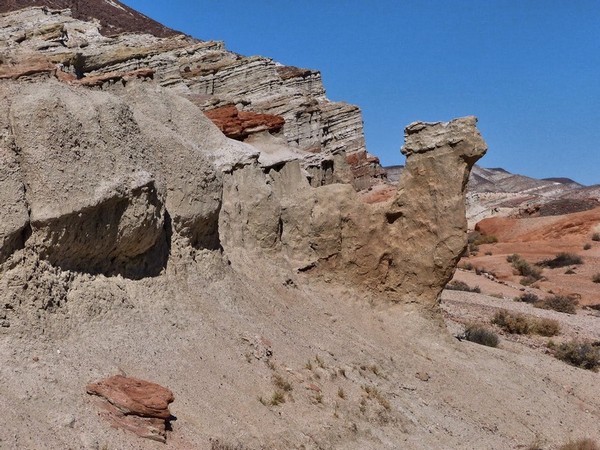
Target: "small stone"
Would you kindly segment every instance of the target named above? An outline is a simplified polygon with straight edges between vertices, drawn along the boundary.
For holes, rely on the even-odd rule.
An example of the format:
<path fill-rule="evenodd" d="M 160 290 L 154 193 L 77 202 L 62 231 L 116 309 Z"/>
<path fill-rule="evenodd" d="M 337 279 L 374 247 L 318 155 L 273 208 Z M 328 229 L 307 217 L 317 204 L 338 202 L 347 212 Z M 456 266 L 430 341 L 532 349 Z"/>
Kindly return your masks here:
<path fill-rule="evenodd" d="M 2 327 L 6 328 L 10 327 L 10 322 L 7 320 L 1 320 L 0 323 L 0 327 Z"/>
<path fill-rule="evenodd" d="M 430 375 L 426 372 L 418 372 L 414 375 L 420 380 L 426 382 L 430 379 Z"/>

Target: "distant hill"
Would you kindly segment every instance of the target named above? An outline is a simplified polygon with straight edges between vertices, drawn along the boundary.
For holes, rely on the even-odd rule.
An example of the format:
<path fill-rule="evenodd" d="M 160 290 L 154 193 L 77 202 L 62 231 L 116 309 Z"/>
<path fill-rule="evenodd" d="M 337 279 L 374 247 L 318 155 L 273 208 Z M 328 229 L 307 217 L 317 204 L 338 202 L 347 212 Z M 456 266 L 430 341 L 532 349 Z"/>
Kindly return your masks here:
<path fill-rule="evenodd" d="M 559 215 L 588 210 L 600 206 L 600 185 L 586 186 L 580 184 L 569 178 L 563 177 L 555 177 L 543 179 L 539 179 L 517 174 L 513 174 L 502 168 L 484 168 L 476 165 L 472 170 L 469 181 L 467 201 L 467 215 L 470 226 L 486 217 L 497 216 L 544 216 Z M 393 183 L 398 182 L 403 166 L 398 165 L 385 168 L 389 181 Z"/>
<path fill-rule="evenodd" d="M 70 8 L 74 17 L 83 20 L 97 19 L 102 27 L 100 31 L 107 36 L 130 32 L 135 32 L 151 34 L 161 38 L 175 35 L 179 33 L 130 8 L 117 0 L 3 0 L 0 4 L 0 14 L 18 10 L 28 7 L 46 7 L 54 10 L 58 10 Z"/>

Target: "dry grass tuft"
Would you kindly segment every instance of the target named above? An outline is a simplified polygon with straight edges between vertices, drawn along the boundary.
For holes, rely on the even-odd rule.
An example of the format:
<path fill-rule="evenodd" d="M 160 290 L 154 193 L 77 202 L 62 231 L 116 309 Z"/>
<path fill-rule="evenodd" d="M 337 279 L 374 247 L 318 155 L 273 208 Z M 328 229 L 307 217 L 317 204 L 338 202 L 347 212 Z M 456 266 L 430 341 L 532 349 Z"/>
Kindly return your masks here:
<path fill-rule="evenodd" d="M 594 440 L 587 438 L 583 439 L 580 439 L 576 441 L 570 441 L 564 445 L 560 446 L 558 450 L 600 450 L 600 445 L 599 447 Z"/>
<path fill-rule="evenodd" d="M 600 351 L 598 347 L 589 342 L 583 342 L 574 340 L 572 341 L 563 343 L 557 346 L 555 344 L 551 346 L 554 356 L 558 359 L 576 367 L 585 369 L 595 371 L 600 367 Z"/>
<path fill-rule="evenodd" d="M 499 340 L 497 334 L 487 328 L 483 325 L 474 323 L 467 325 L 464 335 L 465 339 L 471 342 L 491 347 L 497 347 Z"/>
<path fill-rule="evenodd" d="M 560 295 L 554 295 L 541 300 L 534 304 L 535 307 L 543 309 L 549 309 L 569 314 L 575 314 L 577 309 L 578 301 L 577 299 L 572 298 Z"/>

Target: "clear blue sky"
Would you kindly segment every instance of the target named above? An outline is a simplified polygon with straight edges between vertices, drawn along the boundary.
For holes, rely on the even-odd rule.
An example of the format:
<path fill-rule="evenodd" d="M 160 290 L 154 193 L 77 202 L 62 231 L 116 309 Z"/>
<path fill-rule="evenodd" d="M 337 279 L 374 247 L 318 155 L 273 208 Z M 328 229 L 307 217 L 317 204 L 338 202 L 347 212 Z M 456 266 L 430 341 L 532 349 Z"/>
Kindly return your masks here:
<path fill-rule="evenodd" d="M 321 70 L 329 99 L 351 102 L 362 107 L 368 149 L 386 165 L 404 163 L 400 151 L 404 127 L 413 120 L 438 121 L 471 114 L 478 116 L 480 129 L 489 146 L 488 154 L 479 163 L 485 167 L 502 167 L 510 171 L 540 178 L 558 176 L 570 177 L 584 184 L 600 184 L 600 0 L 301 0 L 172 0 L 168 1 L 124 0 L 126 4 L 171 27 L 203 40 L 224 40 L 228 49 L 242 54 L 267 56 L 285 64 Z"/>

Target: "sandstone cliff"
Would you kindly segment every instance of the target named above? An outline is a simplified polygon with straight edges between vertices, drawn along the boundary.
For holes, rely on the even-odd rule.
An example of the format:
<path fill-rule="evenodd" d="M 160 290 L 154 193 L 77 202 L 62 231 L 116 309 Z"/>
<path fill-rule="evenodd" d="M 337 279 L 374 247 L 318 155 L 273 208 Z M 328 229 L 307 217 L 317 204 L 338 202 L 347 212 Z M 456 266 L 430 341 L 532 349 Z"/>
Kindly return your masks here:
<path fill-rule="evenodd" d="M 422 350 L 429 344 L 438 362 L 447 358 L 448 339 L 430 315 L 439 319 L 438 300 L 466 246 L 465 189 L 472 165 L 487 151 L 473 116 L 442 123 L 412 123 L 406 128 L 404 148 L 407 164 L 398 185 L 376 201 L 357 191 L 380 180 L 379 164 L 365 150 L 359 109 L 327 100 L 318 72 L 282 66 L 267 58 L 239 56 L 225 50 L 220 42 L 200 42 L 179 34 L 165 38 L 131 33 L 110 37 L 101 34 L 97 24 L 76 19 L 70 12 L 31 8 L 0 16 L 0 97 L 6 106 L 0 114 L 0 179 L 3 221 L 0 230 L 0 350 L 7 364 L 0 368 L 0 380 L 8 393 L 3 412 L 18 410 L 19 423 L 31 416 L 35 432 L 21 435 L 13 423 L 0 438 L 16 448 L 36 447 L 35 435 L 47 426 L 54 431 L 49 448 L 64 448 L 74 432 L 84 448 L 102 448 L 93 435 L 119 442 L 103 425 L 82 395 L 89 381 L 126 371 L 168 387 L 182 403 L 171 407 L 182 423 L 168 440 L 176 448 L 198 448 L 212 434 L 222 437 L 242 425 L 256 447 L 391 448 L 403 439 L 416 446 L 429 425 L 428 412 L 415 411 L 409 420 L 402 400 L 388 399 L 373 386 L 393 386 L 407 377 L 406 371 L 433 370 Z M 297 390 L 287 397 L 291 414 L 277 418 L 274 403 L 253 390 L 283 383 L 277 377 L 290 377 Z M 343 387 L 355 398 L 342 406 L 329 400 Z M 323 420 L 327 426 L 314 436 L 310 428 Z M 122 448 L 134 448 L 138 443 L 125 438 Z M 378 367 L 386 367 L 390 379 L 378 376 Z M 49 410 L 58 411 L 67 418 L 49 417 Z M 400 360 L 402 353 L 414 355 L 415 361 Z M 307 357 L 317 366 L 308 370 Z"/>

